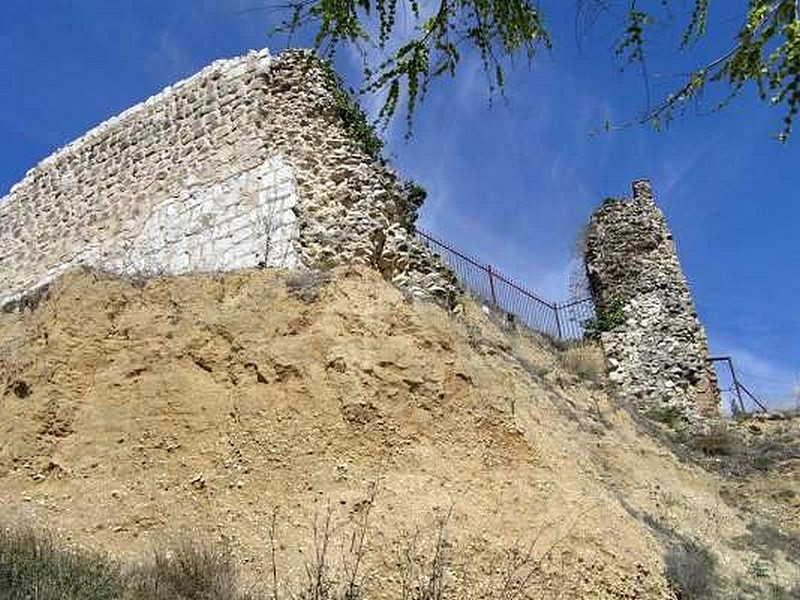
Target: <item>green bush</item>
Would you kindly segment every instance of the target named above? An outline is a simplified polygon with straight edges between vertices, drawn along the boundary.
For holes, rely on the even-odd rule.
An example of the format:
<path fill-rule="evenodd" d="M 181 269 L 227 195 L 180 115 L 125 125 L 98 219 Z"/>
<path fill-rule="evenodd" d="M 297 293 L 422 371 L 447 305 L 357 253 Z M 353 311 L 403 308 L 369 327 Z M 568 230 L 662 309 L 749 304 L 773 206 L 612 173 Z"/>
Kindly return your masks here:
<path fill-rule="evenodd" d="M 414 228 L 417 220 L 419 210 L 422 206 L 427 198 L 428 194 L 427 190 L 421 185 L 414 181 L 408 181 L 404 184 L 405 198 L 405 205 L 401 217 L 401 221 L 410 230 Z"/>
<path fill-rule="evenodd" d="M 602 333 L 610 331 L 624 324 L 626 320 L 624 309 L 624 302 L 618 299 L 613 301 L 610 305 L 603 310 L 598 312 L 596 317 L 584 321 L 584 337 L 589 340 L 599 341 Z"/>
<path fill-rule="evenodd" d="M 342 120 L 346 130 L 353 140 L 359 143 L 363 151 L 375 160 L 380 159 L 384 143 L 378 135 L 374 126 L 354 98 L 352 94 L 344 89 L 343 82 L 341 78 L 329 61 L 321 61 L 326 85 L 332 94 L 338 115 Z"/>
<path fill-rule="evenodd" d="M 661 407 L 652 407 L 645 411 L 645 416 L 652 421 L 661 423 L 673 429 L 679 429 L 686 424 L 686 417 L 684 412 L 680 407 L 674 406 L 663 406 Z"/>

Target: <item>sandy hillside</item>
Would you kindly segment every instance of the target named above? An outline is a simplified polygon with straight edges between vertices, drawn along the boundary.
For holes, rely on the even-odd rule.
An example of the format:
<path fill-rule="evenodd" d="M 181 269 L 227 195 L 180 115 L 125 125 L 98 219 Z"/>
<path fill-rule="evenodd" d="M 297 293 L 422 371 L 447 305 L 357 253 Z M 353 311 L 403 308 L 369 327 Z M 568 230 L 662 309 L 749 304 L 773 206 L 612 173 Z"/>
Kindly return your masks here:
<path fill-rule="evenodd" d="M 412 302 L 369 269 L 336 270 L 330 283 L 273 271 L 128 282 L 77 270 L 60 279 L 36 308 L 0 314 L 0 505 L 7 520 L 50 526 L 75 543 L 134 559 L 176 532 L 229 540 L 249 577 L 258 578 L 266 569 L 267 530 L 277 506 L 281 547 L 278 559 L 286 578 L 299 577 L 307 557 L 310 525 L 332 506 L 337 536 L 364 511 L 371 485 L 378 483 L 370 518 L 369 568 L 380 583 L 378 597 L 398 597 L 391 565 L 399 547 L 416 527 L 429 532 L 436 517 L 452 513 L 447 525 L 452 541 L 453 585 L 489 581 L 507 548 L 534 542 L 534 560 L 541 560 L 531 598 L 674 598 L 663 574 L 665 548 L 680 540 L 695 540 L 712 551 L 731 591 L 759 578 L 789 587 L 800 577 L 789 543 L 764 550 L 751 543 L 755 519 L 768 518 L 771 505 L 759 503 L 759 510 L 736 507 L 734 491 L 758 495 L 759 479 L 737 484 L 679 458 L 606 395 L 603 384 L 578 376 L 592 359 L 558 351 L 536 336 L 505 330 L 467 300 L 453 316 L 432 303 Z M 794 470 L 780 499 L 787 514 L 797 507 Z M 796 539 L 798 522 L 782 520 L 784 541 Z"/>

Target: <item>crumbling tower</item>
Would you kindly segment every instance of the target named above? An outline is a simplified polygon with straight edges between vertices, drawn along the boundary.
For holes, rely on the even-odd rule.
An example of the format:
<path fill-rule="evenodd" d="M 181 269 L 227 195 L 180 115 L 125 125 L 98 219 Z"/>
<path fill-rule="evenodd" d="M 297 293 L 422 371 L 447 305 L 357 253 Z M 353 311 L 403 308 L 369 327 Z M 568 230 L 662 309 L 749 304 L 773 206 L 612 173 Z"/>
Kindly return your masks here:
<path fill-rule="evenodd" d="M 608 199 L 593 215 L 587 232 L 586 265 L 591 290 L 604 331 L 601 336 L 611 380 L 618 385 L 622 394 L 652 418 L 676 425 L 695 422 L 703 417 L 719 415 L 719 390 L 713 367 L 709 361 L 707 337 L 698 317 L 688 284 L 681 268 L 674 243 L 664 215 L 656 205 L 649 181 L 640 180 L 633 183 L 633 199 Z"/>

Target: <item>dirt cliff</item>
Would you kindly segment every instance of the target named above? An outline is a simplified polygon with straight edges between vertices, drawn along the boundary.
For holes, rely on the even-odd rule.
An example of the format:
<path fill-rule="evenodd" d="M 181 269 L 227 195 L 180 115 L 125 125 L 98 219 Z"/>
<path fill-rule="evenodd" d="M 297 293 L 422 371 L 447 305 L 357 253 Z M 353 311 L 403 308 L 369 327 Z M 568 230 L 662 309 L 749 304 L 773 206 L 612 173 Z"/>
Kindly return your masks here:
<path fill-rule="evenodd" d="M 404 537 L 445 514 L 452 546 L 453 584 L 487 581 L 510 548 L 532 546 L 537 568 L 530 598 L 676 598 L 665 574 L 665 557 L 680 541 L 692 541 L 711 551 L 726 590 L 757 598 L 760 581 L 789 588 L 800 578 L 792 544 L 799 532 L 796 518 L 774 526 L 783 540 L 765 551 L 749 541 L 772 504 L 746 510 L 734 497 L 729 479 L 682 458 L 606 393 L 603 378 L 589 367 L 592 349 L 564 350 L 529 332 L 511 330 L 466 298 L 453 315 L 430 303 L 412 302 L 373 271 L 363 268 L 336 270 L 328 277 L 268 271 L 130 281 L 81 270 L 69 273 L 28 306 L 0 315 L 0 502 L 6 520 L 54 528 L 71 543 L 134 559 L 166 537 L 179 532 L 229 541 L 249 578 L 258 579 L 268 570 L 267 534 L 276 508 L 282 533 L 278 557 L 287 578 L 301 577 L 310 552 L 308 531 L 329 508 L 341 527 L 362 513 L 375 485 L 367 560 L 380 597 L 397 598 L 389 568 Z M 788 515 L 798 508 L 796 463 L 771 489 Z M 755 480 L 734 489 L 757 496 L 760 482 Z"/>

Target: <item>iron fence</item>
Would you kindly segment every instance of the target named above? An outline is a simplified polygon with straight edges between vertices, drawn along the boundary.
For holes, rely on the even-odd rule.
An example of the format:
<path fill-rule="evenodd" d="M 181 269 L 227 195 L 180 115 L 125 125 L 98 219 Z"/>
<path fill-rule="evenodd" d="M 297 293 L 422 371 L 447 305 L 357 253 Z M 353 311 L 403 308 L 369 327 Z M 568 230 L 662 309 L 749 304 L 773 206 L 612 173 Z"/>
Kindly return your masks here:
<path fill-rule="evenodd" d="M 465 288 L 495 308 L 511 315 L 531 329 L 563 341 L 579 340 L 585 338 L 587 325 L 595 316 L 595 307 L 591 298 L 584 298 L 563 303 L 551 302 L 524 287 L 488 264 L 455 248 L 426 232 L 418 229 L 417 238 L 448 265 Z M 709 358 L 716 368 L 724 402 L 736 412 L 746 413 L 756 410 L 767 412 L 767 408 L 739 379 L 730 356 Z"/>
<path fill-rule="evenodd" d="M 530 328 L 560 340 L 574 340 L 583 339 L 585 332 L 585 324 L 594 317 L 594 304 L 590 297 L 563 303 L 557 303 L 546 300 L 500 272 L 492 266 L 456 249 L 428 233 L 418 229 L 417 236 L 422 243 L 441 258 L 453 271 L 463 286 L 492 306 L 509 314 Z"/>
<path fill-rule="evenodd" d="M 719 357 L 713 357 L 709 359 L 716 369 L 722 398 L 723 406 L 727 405 L 731 407 L 731 411 L 734 415 L 738 412 L 745 414 L 749 414 L 748 406 L 754 407 L 762 412 L 769 412 L 766 407 L 741 381 L 734 366 L 733 359 L 729 356 L 723 356 Z M 727 367 L 727 369 L 720 370 L 718 366 Z"/>

